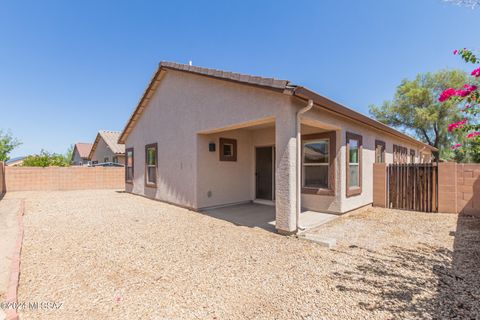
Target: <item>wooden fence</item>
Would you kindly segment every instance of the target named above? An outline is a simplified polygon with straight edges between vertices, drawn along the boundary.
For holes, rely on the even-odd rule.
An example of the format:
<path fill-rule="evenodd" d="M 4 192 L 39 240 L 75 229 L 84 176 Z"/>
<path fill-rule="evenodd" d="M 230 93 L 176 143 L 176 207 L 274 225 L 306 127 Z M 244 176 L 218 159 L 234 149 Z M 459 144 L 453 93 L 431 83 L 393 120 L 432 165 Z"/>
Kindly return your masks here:
<path fill-rule="evenodd" d="M 437 164 L 390 164 L 387 168 L 387 178 L 388 198 L 387 203 L 390 208 L 428 212 L 438 212 L 438 169 Z"/>

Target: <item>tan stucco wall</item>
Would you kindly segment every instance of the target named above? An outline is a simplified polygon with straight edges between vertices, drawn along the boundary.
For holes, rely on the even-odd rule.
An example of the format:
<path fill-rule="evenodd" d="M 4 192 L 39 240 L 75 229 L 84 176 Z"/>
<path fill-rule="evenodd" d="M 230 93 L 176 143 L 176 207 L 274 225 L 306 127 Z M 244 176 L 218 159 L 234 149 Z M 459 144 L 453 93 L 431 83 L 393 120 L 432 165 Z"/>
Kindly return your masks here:
<path fill-rule="evenodd" d="M 302 195 L 302 207 L 312 210 L 319 211 L 328 211 L 344 213 L 362 206 L 373 203 L 373 164 L 375 161 L 375 139 L 381 140 L 386 143 L 386 151 L 385 158 L 387 163 L 393 163 L 393 144 L 400 145 L 416 151 L 416 161 L 419 161 L 420 147 L 412 144 L 408 141 L 398 138 L 381 131 L 359 124 L 347 119 L 326 111 L 320 110 L 316 108 L 305 115 L 303 120 L 310 125 L 327 126 L 333 126 L 337 131 L 337 151 L 336 174 L 336 191 L 335 198 L 330 196 L 306 195 Z M 345 145 L 346 141 L 346 132 L 358 134 L 363 137 L 362 169 L 362 194 L 350 197 L 346 197 L 346 149 Z"/>
<path fill-rule="evenodd" d="M 198 190 L 197 199 L 198 207 L 200 208 L 247 201 L 252 200 L 253 169 L 252 162 L 253 153 L 252 150 L 252 132 L 247 130 L 235 130 L 222 133 L 209 135 L 198 135 L 198 179 Z M 237 139 L 237 161 L 219 161 L 219 137 L 226 138 Z M 213 141 L 216 145 L 216 152 L 208 152 L 208 144 Z"/>
<path fill-rule="evenodd" d="M 122 155 L 115 155 L 108 146 L 104 140 L 100 137 L 99 141 L 95 150 L 92 155 L 92 157 L 91 161 L 98 161 L 98 163 L 103 163 L 105 159 L 105 157 L 108 157 L 108 162 L 113 162 L 113 157 L 116 156 L 118 157 L 118 163 L 123 164 L 124 164 L 124 156 Z"/>
<path fill-rule="evenodd" d="M 79 153 L 77 149 L 75 148 L 73 153 L 72 160 L 72 165 L 84 165 L 88 164 L 89 159 L 83 159 L 81 158 Z"/>

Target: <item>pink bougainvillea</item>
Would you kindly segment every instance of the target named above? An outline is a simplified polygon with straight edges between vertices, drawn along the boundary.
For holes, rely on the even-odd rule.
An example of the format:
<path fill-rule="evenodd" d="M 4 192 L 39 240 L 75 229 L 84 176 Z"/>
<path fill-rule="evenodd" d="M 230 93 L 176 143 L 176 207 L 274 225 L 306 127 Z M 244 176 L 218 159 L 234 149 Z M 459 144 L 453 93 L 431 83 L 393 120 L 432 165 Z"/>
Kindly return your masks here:
<path fill-rule="evenodd" d="M 440 102 L 443 102 L 449 99 L 453 96 L 465 97 L 469 95 L 474 91 L 477 90 L 477 86 L 473 85 L 465 84 L 463 88 L 463 89 L 456 90 L 453 88 L 449 88 L 443 91 L 439 99 Z"/>
<path fill-rule="evenodd" d="M 458 51 L 459 50 L 454 50 L 453 53 L 455 55 L 457 55 Z"/>
<path fill-rule="evenodd" d="M 453 88 L 449 88 L 445 90 L 444 90 L 440 96 L 439 101 L 442 102 L 443 102 L 447 100 L 451 97 L 455 95 L 456 95 L 456 90 Z"/>
<path fill-rule="evenodd" d="M 467 138 L 472 139 L 480 135 L 480 132 L 478 131 L 474 131 L 476 132 L 473 132 L 467 135 Z"/>
<path fill-rule="evenodd" d="M 459 148 L 463 145 L 458 143 L 454 145 L 450 148 L 455 149 Z"/>
<path fill-rule="evenodd" d="M 471 74 L 472 76 L 476 77 L 480 77 L 480 68 L 476 68 L 478 69 L 473 70 Z"/>
<path fill-rule="evenodd" d="M 465 84 L 464 86 L 465 90 L 469 92 L 470 93 L 478 89 L 479 88 L 475 85 L 471 85 Z"/>
<path fill-rule="evenodd" d="M 454 123 L 449 124 L 448 129 L 449 132 L 452 132 L 457 129 L 462 128 L 463 128 L 467 121 L 467 119 L 464 119 L 464 120 Z"/>

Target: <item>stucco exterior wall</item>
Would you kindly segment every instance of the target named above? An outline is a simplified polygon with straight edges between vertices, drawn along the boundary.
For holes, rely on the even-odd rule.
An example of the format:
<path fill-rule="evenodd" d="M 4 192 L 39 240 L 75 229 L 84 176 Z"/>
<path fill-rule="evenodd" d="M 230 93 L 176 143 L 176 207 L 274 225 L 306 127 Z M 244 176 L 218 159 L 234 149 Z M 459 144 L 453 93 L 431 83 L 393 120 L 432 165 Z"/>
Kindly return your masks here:
<path fill-rule="evenodd" d="M 197 159 L 198 163 L 198 185 L 197 204 L 199 208 L 215 206 L 233 203 L 243 202 L 252 200 L 252 191 L 251 187 L 253 183 L 252 148 L 252 132 L 248 130 L 241 130 L 227 131 L 227 132 L 209 135 L 198 135 L 198 155 Z M 235 139 L 237 142 L 237 161 L 220 161 L 219 138 L 224 138 Z M 212 142 L 217 146 L 215 152 L 209 152 L 208 144 Z"/>
<path fill-rule="evenodd" d="M 73 153 L 72 160 L 72 165 L 77 165 L 75 166 L 83 165 L 87 165 L 89 161 L 90 160 L 86 159 L 81 158 L 81 157 L 77 149 L 75 148 Z"/>
<path fill-rule="evenodd" d="M 109 162 L 113 162 L 113 157 L 117 156 L 118 158 L 118 163 L 120 164 L 124 164 L 124 156 L 122 155 L 117 155 L 113 153 L 106 143 L 102 138 L 100 138 L 96 148 L 93 154 L 92 153 L 92 157 L 91 162 L 97 161 L 98 163 Z M 108 157 L 108 161 L 104 161 L 106 157 Z"/>
<path fill-rule="evenodd" d="M 421 147 L 413 144 L 407 141 L 355 122 L 351 120 L 317 108 L 305 114 L 303 121 L 311 125 L 326 126 L 331 126 L 337 130 L 337 150 L 336 173 L 336 190 L 335 197 L 330 196 L 308 195 L 302 195 L 302 206 L 309 210 L 320 211 L 327 211 L 343 213 L 373 203 L 373 164 L 375 161 L 375 140 L 380 140 L 386 142 L 385 155 L 385 159 L 386 163 L 393 163 L 393 145 L 395 144 L 406 147 L 409 149 L 414 149 L 416 153 L 415 161 L 419 162 L 419 156 Z M 346 197 L 346 133 L 349 132 L 361 135 L 363 139 L 362 166 L 362 191 L 361 195 Z"/>

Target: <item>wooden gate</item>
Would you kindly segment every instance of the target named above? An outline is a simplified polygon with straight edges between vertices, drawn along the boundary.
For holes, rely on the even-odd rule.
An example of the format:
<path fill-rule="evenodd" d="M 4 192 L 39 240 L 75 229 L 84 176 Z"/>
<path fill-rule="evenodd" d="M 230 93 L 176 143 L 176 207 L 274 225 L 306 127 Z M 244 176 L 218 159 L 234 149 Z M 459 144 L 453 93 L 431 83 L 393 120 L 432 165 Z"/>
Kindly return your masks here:
<path fill-rule="evenodd" d="M 438 212 L 438 167 L 436 163 L 430 163 L 428 164 L 392 164 L 388 165 L 387 175 L 388 197 L 388 206 L 391 208 L 428 212 Z"/>

